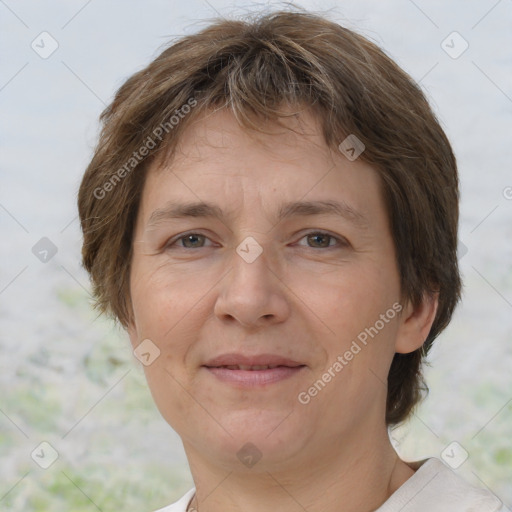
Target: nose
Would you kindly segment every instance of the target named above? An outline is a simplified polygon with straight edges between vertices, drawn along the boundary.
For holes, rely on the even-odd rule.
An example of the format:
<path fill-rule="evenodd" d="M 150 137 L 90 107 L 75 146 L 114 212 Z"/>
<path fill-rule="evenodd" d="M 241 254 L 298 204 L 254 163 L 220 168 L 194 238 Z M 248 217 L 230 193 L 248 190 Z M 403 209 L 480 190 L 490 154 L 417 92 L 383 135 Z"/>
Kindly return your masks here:
<path fill-rule="evenodd" d="M 253 260 L 242 257 L 239 253 L 234 251 L 230 261 L 231 269 L 221 281 L 219 293 L 215 303 L 214 310 L 215 316 L 225 322 L 237 322 L 244 327 L 250 329 L 256 329 L 268 325 L 276 324 L 285 321 L 290 313 L 290 305 L 286 294 L 287 288 L 276 267 L 268 256 L 268 250 L 264 250 L 257 258 Z"/>

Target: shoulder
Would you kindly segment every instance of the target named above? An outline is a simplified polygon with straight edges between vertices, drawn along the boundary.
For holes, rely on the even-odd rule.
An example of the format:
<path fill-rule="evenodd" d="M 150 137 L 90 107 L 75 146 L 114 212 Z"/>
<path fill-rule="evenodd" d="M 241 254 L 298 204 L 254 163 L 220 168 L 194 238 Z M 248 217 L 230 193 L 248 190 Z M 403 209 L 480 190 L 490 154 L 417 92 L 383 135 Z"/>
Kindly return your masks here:
<path fill-rule="evenodd" d="M 400 487 L 376 512 L 395 512 L 399 510 L 403 512 L 430 512 L 434 510 L 438 512 L 501 512 L 506 510 L 500 500 L 489 491 L 472 486 L 454 472 L 440 460 L 435 457 L 418 463 L 419 467 L 413 476 Z"/>
<path fill-rule="evenodd" d="M 188 491 L 177 501 L 163 508 L 157 510 L 154 512 L 185 512 L 195 492 L 195 488 L 193 488 Z"/>

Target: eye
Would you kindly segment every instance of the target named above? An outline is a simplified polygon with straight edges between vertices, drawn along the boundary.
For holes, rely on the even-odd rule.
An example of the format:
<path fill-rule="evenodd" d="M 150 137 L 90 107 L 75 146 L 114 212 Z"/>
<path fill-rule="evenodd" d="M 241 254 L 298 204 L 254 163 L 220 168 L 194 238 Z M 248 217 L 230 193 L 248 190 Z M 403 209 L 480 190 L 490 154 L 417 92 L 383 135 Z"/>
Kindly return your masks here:
<path fill-rule="evenodd" d="M 318 231 L 314 231 L 316 232 L 311 232 L 306 235 L 300 240 L 307 239 L 308 244 L 312 241 L 313 245 L 308 247 L 317 248 L 329 248 L 337 246 L 344 246 L 348 245 L 346 241 L 340 238 L 334 236 L 326 232 Z M 334 241 L 334 244 L 330 243 Z"/>
<path fill-rule="evenodd" d="M 166 245 L 166 249 L 170 249 L 177 245 L 178 248 L 191 249 L 204 247 L 204 241 L 209 240 L 206 236 L 199 233 L 188 233 L 171 241 Z"/>
<path fill-rule="evenodd" d="M 316 231 L 305 234 L 300 240 L 307 239 L 308 246 L 311 248 L 319 249 L 348 246 L 348 242 L 342 238 L 336 237 L 327 232 L 319 231 Z M 165 249 L 171 249 L 175 248 L 182 249 L 194 249 L 208 247 L 205 243 L 209 238 L 205 235 L 198 233 L 191 232 L 180 236 L 172 240 L 166 244 Z"/>

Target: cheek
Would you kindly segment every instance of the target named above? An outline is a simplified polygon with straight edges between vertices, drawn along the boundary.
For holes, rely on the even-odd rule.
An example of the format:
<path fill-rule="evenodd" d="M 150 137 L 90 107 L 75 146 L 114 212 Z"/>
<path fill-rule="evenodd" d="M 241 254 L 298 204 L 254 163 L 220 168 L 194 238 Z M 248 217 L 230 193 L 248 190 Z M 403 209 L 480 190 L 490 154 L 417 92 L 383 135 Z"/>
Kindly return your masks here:
<path fill-rule="evenodd" d="M 367 266 L 359 271 L 355 266 L 350 271 L 340 275 L 336 280 L 333 276 L 330 283 L 317 288 L 312 302 L 314 310 L 320 313 L 323 324 L 328 327 L 330 334 L 324 341 L 330 365 L 339 357 L 346 354 L 351 369 L 355 370 L 355 374 L 367 376 L 370 367 L 378 374 L 383 374 L 394 351 L 394 343 L 397 327 L 397 318 L 392 306 L 399 300 L 398 289 L 393 278 L 387 278 L 391 273 L 386 273 L 377 268 Z"/>
<path fill-rule="evenodd" d="M 189 294 L 180 292 L 183 284 L 176 279 L 163 278 L 164 273 L 159 269 L 154 270 L 139 268 L 134 270 L 132 290 L 132 298 L 135 320 L 139 334 L 147 336 L 149 331 L 154 333 L 163 332 L 171 328 L 173 322 L 182 309 L 187 308 Z"/>
<path fill-rule="evenodd" d="M 366 265 L 353 265 L 344 272 L 340 272 L 337 276 L 332 275 L 326 279 L 322 286 L 316 288 L 316 300 L 320 311 L 332 325 L 332 329 L 339 334 L 345 333 L 353 335 L 358 334 L 352 329 L 363 329 L 377 320 L 380 314 L 386 311 L 396 299 L 394 289 L 379 269 Z"/>
<path fill-rule="evenodd" d="M 167 272 L 158 269 L 145 272 L 139 272 L 134 275 L 133 298 L 132 298 L 137 336 L 139 341 L 147 338 L 157 345 L 161 354 L 152 366 L 145 368 L 150 386 L 154 382 L 157 387 L 162 380 L 172 379 L 169 375 L 165 375 L 165 369 L 169 370 L 178 378 L 183 377 L 187 370 L 187 355 L 197 339 L 199 329 L 213 307 L 211 302 L 205 294 L 209 288 L 204 281 L 197 277 Z"/>

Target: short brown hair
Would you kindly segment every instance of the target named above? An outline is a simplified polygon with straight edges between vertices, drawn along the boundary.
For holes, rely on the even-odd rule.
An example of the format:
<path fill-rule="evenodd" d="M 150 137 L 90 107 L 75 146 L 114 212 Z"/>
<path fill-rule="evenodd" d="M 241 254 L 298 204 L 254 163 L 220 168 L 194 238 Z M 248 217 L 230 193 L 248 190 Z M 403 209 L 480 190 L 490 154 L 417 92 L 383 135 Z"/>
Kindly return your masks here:
<path fill-rule="evenodd" d="M 229 108 L 243 126 L 258 129 L 258 119 L 278 120 L 284 116 L 282 105 L 311 107 L 318 117 L 327 146 L 336 148 L 351 133 L 367 146 L 360 158 L 373 165 L 380 175 L 396 251 L 403 299 L 417 306 L 425 293 L 438 293 L 439 305 L 433 325 L 422 348 L 408 354 L 395 354 L 388 377 L 387 424 L 394 425 L 406 419 L 426 388 L 421 372 L 421 364 L 433 341 L 447 325 L 460 296 L 461 285 L 457 259 L 458 179 L 455 158 L 447 138 L 418 85 L 377 46 L 357 33 L 313 13 L 279 11 L 257 17 L 249 21 L 216 20 L 200 32 L 182 38 L 166 49 L 144 69 L 131 76 L 120 88 L 113 101 L 101 115 L 103 127 L 95 153 L 83 177 L 78 196 L 78 206 L 84 239 L 82 252 L 84 268 L 90 273 L 97 309 L 111 314 L 126 328 L 132 318 L 129 282 L 133 232 L 147 168 L 158 154 L 171 155 L 184 128 L 208 108 Z"/>

